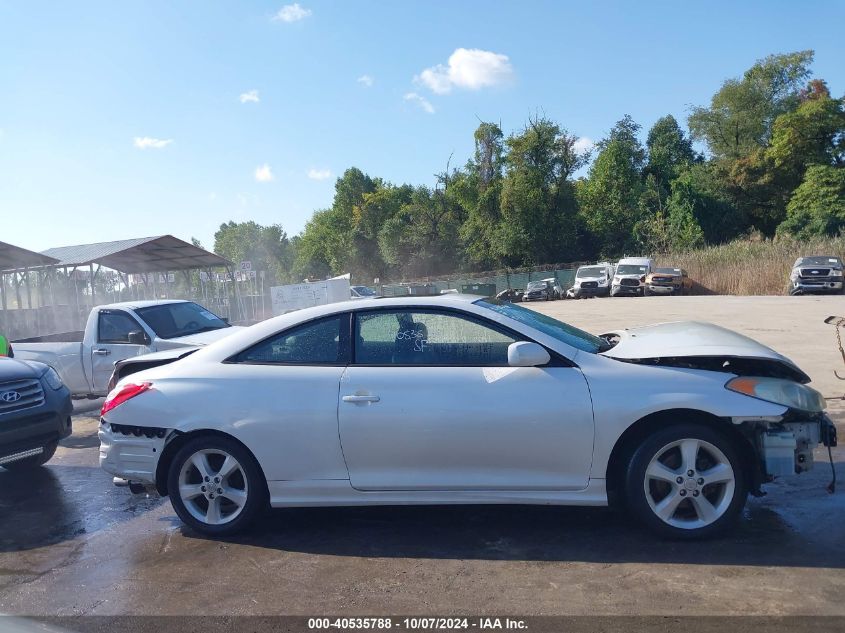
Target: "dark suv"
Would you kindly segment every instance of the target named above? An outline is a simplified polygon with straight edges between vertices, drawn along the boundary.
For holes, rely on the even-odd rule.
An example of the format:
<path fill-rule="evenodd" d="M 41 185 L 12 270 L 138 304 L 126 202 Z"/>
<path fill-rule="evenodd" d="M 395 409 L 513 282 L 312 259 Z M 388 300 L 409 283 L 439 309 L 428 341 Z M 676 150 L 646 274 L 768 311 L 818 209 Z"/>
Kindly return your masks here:
<path fill-rule="evenodd" d="M 72 433 L 71 421 L 72 405 L 69 391 L 63 384 L 55 370 L 43 363 L 0 357 L 0 466 L 12 470 L 36 467 L 46 463 L 54 454 L 59 441 Z"/>

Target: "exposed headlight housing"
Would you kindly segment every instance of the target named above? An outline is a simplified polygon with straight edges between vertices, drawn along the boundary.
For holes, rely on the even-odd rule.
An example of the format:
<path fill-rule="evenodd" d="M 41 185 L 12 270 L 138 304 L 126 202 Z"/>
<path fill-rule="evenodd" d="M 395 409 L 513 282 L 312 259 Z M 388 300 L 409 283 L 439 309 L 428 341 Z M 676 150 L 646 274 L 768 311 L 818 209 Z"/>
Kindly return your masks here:
<path fill-rule="evenodd" d="M 63 383 L 57 372 L 53 368 L 48 366 L 47 370 L 42 376 L 43 380 L 54 390 L 58 390 L 63 387 Z"/>
<path fill-rule="evenodd" d="M 795 409 L 811 412 L 822 412 L 825 407 L 824 397 L 818 391 L 800 383 L 784 379 L 764 377 L 743 377 L 732 378 L 725 386 L 727 389 L 762 400 Z"/>

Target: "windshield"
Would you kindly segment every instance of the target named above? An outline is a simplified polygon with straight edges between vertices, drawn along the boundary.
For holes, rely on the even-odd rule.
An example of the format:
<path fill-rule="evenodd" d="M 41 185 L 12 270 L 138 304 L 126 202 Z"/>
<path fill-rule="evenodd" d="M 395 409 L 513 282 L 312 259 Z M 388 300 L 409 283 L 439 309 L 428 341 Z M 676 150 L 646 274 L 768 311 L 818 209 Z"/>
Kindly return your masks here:
<path fill-rule="evenodd" d="M 546 288 L 546 284 L 547 285 L 545 281 L 536 281 L 532 282 L 529 282 L 528 286 L 528 290 L 533 290 L 542 289 Z"/>
<path fill-rule="evenodd" d="M 619 275 L 644 274 L 647 272 L 647 266 L 643 265 L 620 264 L 617 268 L 616 274 Z"/>
<path fill-rule="evenodd" d="M 475 302 L 475 304 L 506 316 L 514 320 L 529 326 L 568 345 L 589 353 L 597 353 L 610 348 L 609 344 L 600 338 L 541 313 L 510 303 L 501 302 L 494 299 L 485 299 Z"/>
<path fill-rule="evenodd" d="M 660 274 L 677 275 L 681 275 L 681 270 L 676 268 L 658 268 L 653 272 Z"/>
<path fill-rule="evenodd" d="M 795 266 L 831 266 L 842 267 L 842 263 L 841 259 L 837 257 L 819 256 L 809 257 L 799 258 Z"/>
<path fill-rule="evenodd" d="M 377 293 L 372 289 L 368 287 L 364 286 L 352 286 L 352 288 L 358 295 L 363 296 L 375 296 Z"/>
<path fill-rule="evenodd" d="M 594 266 L 592 267 L 579 268 L 576 273 L 576 278 L 587 277 L 593 277 L 602 276 L 605 270 L 604 267 Z"/>
<path fill-rule="evenodd" d="M 207 331 L 230 327 L 228 323 L 198 304 L 191 302 L 178 302 L 140 308 L 135 311 L 150 327 L 160 339 L 168 339 L 185 336 Z"/>

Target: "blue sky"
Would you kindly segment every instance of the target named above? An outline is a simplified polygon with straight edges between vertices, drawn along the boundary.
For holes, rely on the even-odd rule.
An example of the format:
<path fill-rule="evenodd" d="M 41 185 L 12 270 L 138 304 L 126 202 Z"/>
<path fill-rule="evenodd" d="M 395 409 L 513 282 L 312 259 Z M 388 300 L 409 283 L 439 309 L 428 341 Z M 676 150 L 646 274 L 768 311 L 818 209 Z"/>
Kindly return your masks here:
<path fill-rule="evenodd" d="M 507 133 L 521 127 L 531 113 L 542 112 L 579 136 L 598 141 L 626 112 L 646 129 L 659 117 L 670 112 L 685 124 L 690 105 L 705 104 L 724 79 L 738 74 L 767 54 L 811 48 L 816 50 L 815 75 L 827 80 L 834 95 L 845 93 L 845 2 L 519 2 L 467 1 L 396 2 L 303 0 L 298 2 L 242 1 L 0 2 L 0 239 L 31 249 L 169 233 L 185 239 L 196 236 L 209 248 L 218 225 L 229 220 L 282 224 L 290 235 L 300 232 L 313 210 L 331 205 L 334 178 L 351 165 L 390 181 L 430 184 L 452 154 L 452 165 L 462 165 L 472 152 L 472 133 L 480 120 L 499 120 Z"/>

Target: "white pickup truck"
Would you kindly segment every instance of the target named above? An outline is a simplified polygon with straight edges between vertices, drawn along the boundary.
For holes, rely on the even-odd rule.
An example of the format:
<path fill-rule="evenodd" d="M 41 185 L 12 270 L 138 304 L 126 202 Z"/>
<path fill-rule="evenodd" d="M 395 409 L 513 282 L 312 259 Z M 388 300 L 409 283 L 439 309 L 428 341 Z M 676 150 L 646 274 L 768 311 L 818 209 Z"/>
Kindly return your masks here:
<path fill-rule="evenodd" d="M 169 300 L 127 302 L 98 306 L 92 309 L 84 331 L 62 333 L 13 341 L 15 357 L 19 359 L 40 361 L 54 368 L 75 398 L 94 398 L 106 395 L 114 364 L 127 358 L 159 351 L 202 346 L 227 336 L 239 329 L 194 302 Z"/>

